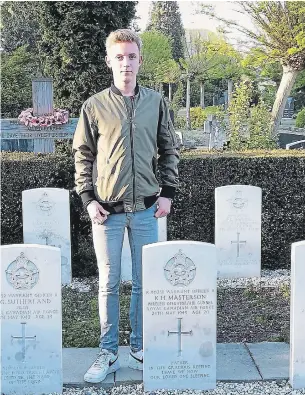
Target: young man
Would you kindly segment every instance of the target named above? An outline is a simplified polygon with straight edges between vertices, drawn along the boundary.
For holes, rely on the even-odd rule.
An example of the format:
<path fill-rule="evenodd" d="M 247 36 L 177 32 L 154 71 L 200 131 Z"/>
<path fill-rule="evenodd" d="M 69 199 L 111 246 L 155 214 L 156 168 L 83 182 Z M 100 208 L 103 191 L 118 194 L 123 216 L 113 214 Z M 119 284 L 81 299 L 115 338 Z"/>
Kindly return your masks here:
<path fill-rule="evenodd" d="M 157 241 L 157 219 L 170 213 L 171 205 L 178 183 L 178 156 L 176 139 L 166 102 L 159 93 L 138 85 L 136 79 L 142 60 L 140 38 L 129 29 L 120 29 L 110 34 L 106 41 L 106 61 L 113 74 L 112 86 L 92 96 L 83 104 L 73 143 L 73 150 L 75 154 L 76 187 L 92 221 L 93 240 L 99 271 L 99 311 L 101 328 L 100 345 L 100 353 L 85 375 L 83 380 L 93 383 L 103 381 L 108 373 L 115 372 L 119 367 L 118 354 L 119 328 L 119 290 L 121 270 L 121 255 L 125 229 L 127 227 L 132 258 L 132 292 L 130 308 L 130 318 L 131 326 L 129 367 L 142 370 L 143 362 L 142 315 L 142 246 Z M 162 185 L 161 192 L 156 176 L 156 167 L 158 163 Z"/>

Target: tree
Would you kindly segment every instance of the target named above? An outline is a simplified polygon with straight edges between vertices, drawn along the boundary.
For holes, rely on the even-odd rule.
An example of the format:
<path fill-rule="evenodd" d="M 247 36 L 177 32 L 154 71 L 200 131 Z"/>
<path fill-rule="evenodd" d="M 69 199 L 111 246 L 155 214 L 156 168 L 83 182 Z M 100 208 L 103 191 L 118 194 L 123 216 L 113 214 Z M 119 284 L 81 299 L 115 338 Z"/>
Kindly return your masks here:
<path fill-rule="evenodd" d="M 295 100 L 295 110 L 297 111 L 305 107 L 305 69 L 298 74 L 296 81 L 292 91 L 292 96 L 294 96 Z"/>
<path fill-rule="evenodd" d="M 1 110 L 5 118 L 17 118 L 21 111 L 32 106 L 32 89 L 31 78 L 38 77 L 40 76 L 39 71 L 39 66 L 36 58 L 32 56 L 27 46 L 21 46 L 16 49 L 10 54 L 6 53 L 2 54 L 2 67 L 1 90 L 2 106 Z"/>
<path fill-rule="evenodd" d="M 146 30 L 148 31 L 155 30 L 162 33 L 170 38 L 171 42 L 172 50 L 172 56 L 175 61 L 177 61 L 184 56 L 183 43 L 184 30 L 183 25 L 181 19 L 181 15 L 179 11 L 179 7 L 176 1 L 157 1 L 153 3 L 150 13 L 149 21 Z"/>
<path fill-rule="evenodd" d="M 188 34 L 185 44 L 185 59 L 181 60 L 180 61 L 187 84 L 186 107 L 187 127 L 191 128 L 190 115 L 190 86 L 191 80 L 196 79 L 200 84 L 200 103 L 202 108 L 204 108 L 204 87 L 206 82 L 210 80 L 229 79 L 231 80 L 240 74 L 240 57 L 236 51 L 220 37 L 210 33 L 205 39 L 200 33 L 195 31 Z"/>
<path fill-rule="evenodd" d="M 165 77 L 164 75 L 167 70 L 168 73 L 168 66 L 172 63 L 167 63 L 172 60 L 171 46 L 169 38 L 163 34 L 159 32 L 155 31 L 146 31 L 141 34 L 142 43 L 143 43 L 142 53 L 143 59 L 143 63 L 141 66 L 139 76 L 139 81 L 145 85 L 156 88 L 160 83 L 165 82 Z"/>
<path fill-rule="evenodd" d="M 35 53 L 37 49 L 36 44 L 40 37 L 39 22 L 38 14 L 39 16 L 39 2 L 7 1 L 1 5 L 2 20 L 1 33 L 1 45 L 5 53 L 11 53 L 21 46 L 27 46 L 27 51 Z"/>
<path fill-rule="evenodd" d="M 282 77 L 272 109 L 272 130 L 275 135 L 279 125 L 287 99 L 292 89 L 298 73 L 305 69 L 305 1 L 270 1 L 248 2 L 239 1 L 238 3 L 241 8 L 241 12 L 248 14 L 252 19 L 258 31 L 254 31 L 245 27 L 239 26 L 237 22 L 227 20 L 217 17 L 214 12 L 207 8 L 203 9 L 204 13 L 211 15 L 224 22 L 229 26 L 235 28 L 245 34 L 257 47 L 257 54 L 259 54 L 261 61 L 266 60 L 280 61 L 282 68 Z"/>
<path fill-rule="evenodd" d="M 39 55 L 43 62 L 45 76 L 52 76 L 54 83 L 54 99 L 56 106 L 70 109 L 72 116 L 78 115 L 82 103 L 91 95 L 109 86 L 111 79 L 111 73 L 105 63 L 106 48 L 105 43 L 106 38 L 111 31 L 120 28 L 128 28 L 135 15 L 135 2 L 131 1 L 125 2 L 102 2 L 98 1 L 82 2 L 65 2 L 59 1 L 55 2 L 40 2 L 39 15 L 41 35 L 41 39 L 38 44 Z"/>
<path fill-rule="evenodd" d="M 162 81 L 162 83 L 167 83 L 169 86 L 169 94 L 168 98 L 170 103 L 172 100 L 172 84 L 178 82 L 180 78 L 181 74 L 181 72 L 180 68 L 178 64 L 175 60 L 171 59 L 169 59 L 158 66 L 159 73 L 159 77 Z"/>

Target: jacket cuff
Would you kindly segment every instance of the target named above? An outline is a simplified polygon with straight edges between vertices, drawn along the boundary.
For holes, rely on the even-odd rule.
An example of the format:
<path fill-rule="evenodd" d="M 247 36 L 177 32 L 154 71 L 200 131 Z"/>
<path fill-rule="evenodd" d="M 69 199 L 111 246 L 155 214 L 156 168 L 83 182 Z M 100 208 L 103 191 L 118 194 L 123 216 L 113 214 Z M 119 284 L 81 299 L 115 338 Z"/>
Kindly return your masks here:
<path fill-rule="evenodd" d="M 85 208 L 86 208 L 91 201 L 96 200 L 96 198 L 93 190 L 86 190 L 88 191 L 81 192 L 80 195 L 82 202 Z"/>
<path fill-rule="evenodd" d="M 170 199 L 174 199 L 175 194 L 176 190 L 176 188 L 174 187 L 165 185 L 164 187 L 163 185 L 160 193 L 160 197 L 165 197 Z"/>

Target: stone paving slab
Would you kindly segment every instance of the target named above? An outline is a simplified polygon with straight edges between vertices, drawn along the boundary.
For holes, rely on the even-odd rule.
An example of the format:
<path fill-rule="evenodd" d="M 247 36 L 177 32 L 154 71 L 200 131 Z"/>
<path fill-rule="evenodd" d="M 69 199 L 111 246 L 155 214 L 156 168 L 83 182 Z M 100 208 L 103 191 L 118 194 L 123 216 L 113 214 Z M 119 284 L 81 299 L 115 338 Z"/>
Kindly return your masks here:
<path fill-rule="evenodd" d="M 114 373 L 107 375 L 106 379 L 102 383 L 98 384 L 94 384 L 86 383 L 83 378 L 85 373 L 92 364 L 96 358 L 99 351 L 99 348 L 63 348 L 63 382 L 65 387 L 78 387 L 80 388 L 92 386 L 105 388 L 114 386 Z"/>
<path fill-rule="evenodd" d="M 289 375 L 290 345 L 286 343 L 274 342 L 264 342 L 262 343 L 246 343 L 249 350 L 253 357 L 264 380 L 271 380 L 288 379 Z"/>
<path fill-rule="evenodd" d="M 216 379 L 220 381 L 241 381 L 245 382 L 250 381 L 258 381 L 262 379 L 247 349 L 243 343 L 218 343 L 217 346 L 216 362 L 217 366 Z"/>
<path fill-rule="evenodd" d="M 129 346 L 121 346 L 119 349 L 119 353 L 120 369 L 116 372 L 115 373 L 115 385 L 130 384 L 131 382 L 134 383 L 142 383 L 143 379 L 143 376 L 142 371 L 137 370 L 128 368 L 128 362 L 129 350 L 130 350 Z"/>
<path fill-rule="evenodd" d="M 217 343 L 217 381 L 242 382 L 266 380 L 279 380 L 288 378 L 289 368 L 289 345 L 285 343 L 272 343 L 264 342 L 244 345 L 243 343 Z M 90 367 L 97 355 L 99 350 L 98 348 L 63 348 L 63 378 L 65 387 L 111 387 L 115 385 L 138 383 L 142 383 L 142 372 L 128 368 L 128 361 L 129 347 L 119 347 L 119 357 L 121 368 L 113 374 L 108 375 L 102 383 L 98 384 L 91 384 L 84 382 L 83 377 L 86 370 Z"/>

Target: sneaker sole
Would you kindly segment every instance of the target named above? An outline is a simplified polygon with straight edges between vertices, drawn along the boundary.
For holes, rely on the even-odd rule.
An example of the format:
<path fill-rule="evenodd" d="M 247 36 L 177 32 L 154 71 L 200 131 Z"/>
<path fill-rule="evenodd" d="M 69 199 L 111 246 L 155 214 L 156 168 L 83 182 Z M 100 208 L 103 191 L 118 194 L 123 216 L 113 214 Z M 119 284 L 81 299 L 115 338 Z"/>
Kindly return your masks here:
<path fill-rule="evenodd" d="M 119 369 L 120 368 L 120 364 L 118 358 L 108 369 L 106 373 L 102 376 L 95 376 L 90 377 L 90 375 L 87 376 L 86 374 L 84 377 L 84 381 L 86 382 L 93 383 L 97 383 L 101 382 L 105 379 L 107 375 L 113 373 Z"/>

